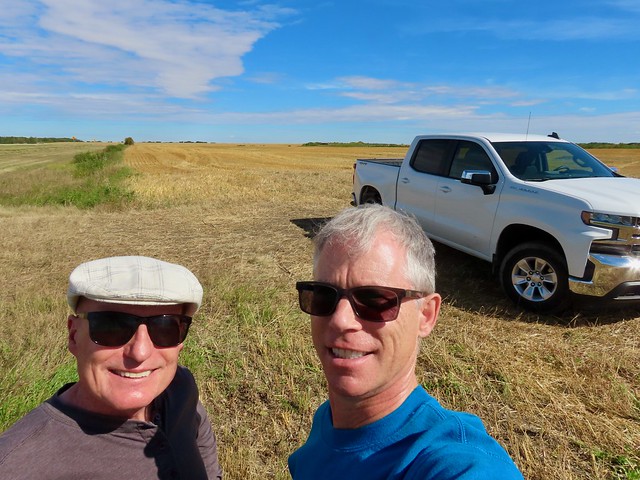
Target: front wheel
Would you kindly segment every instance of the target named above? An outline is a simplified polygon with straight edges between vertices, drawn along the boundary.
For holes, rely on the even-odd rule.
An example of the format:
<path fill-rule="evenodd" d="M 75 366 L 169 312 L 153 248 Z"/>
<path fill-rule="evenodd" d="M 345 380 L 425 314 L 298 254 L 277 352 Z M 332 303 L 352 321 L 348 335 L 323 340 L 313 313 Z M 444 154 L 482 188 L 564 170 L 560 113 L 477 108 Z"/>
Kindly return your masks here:
<path fill-rule="evenodd" d="M 550 313 L 559 312 L 567 308 L 570 302 L 567 267 L 563 256 L 546 244 L 534 242 L 529 242 L 515 247 L 506 254 L 501 264 L 500 277 L 503 290 L 514 303 L 528 310 L 543 313 Z"/>

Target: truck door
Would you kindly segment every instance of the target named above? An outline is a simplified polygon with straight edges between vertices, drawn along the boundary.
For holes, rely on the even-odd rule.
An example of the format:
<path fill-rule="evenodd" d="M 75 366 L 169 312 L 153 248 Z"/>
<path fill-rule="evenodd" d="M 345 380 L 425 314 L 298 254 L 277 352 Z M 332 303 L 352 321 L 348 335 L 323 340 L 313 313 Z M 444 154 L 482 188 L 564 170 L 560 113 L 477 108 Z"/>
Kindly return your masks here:
<path fill-rule="evenodd" d="M 438 177 L 433 223 L 433 238 L 440 238 L 443 242 L 486 260 L 491 260 L 490 246 L 493 224 L 499 201 L 501 181 L 489 156 L 480 144 L 471 141 L 459 140 L 449 168 L 445 176 Z M 491 171 L 492 179 L 497 184 L 494 192 L 486 194 L 480 186 L 462 183 L 460 179 L 463 172 L 470 170 Z"/>
<path fill-rule="evenodd" d="M 437 186 L 440 177 L 447 171 L 451 154 L 456 142 L 452 140 L 442 139 L 421 139 L 416 145 L 409 163 L 403 162 L 398 176 L 395 209 L 410 212 L 415 215 L 425 231 L 429 235 L 433 226 L 433 220 L 436 201 Z"/>

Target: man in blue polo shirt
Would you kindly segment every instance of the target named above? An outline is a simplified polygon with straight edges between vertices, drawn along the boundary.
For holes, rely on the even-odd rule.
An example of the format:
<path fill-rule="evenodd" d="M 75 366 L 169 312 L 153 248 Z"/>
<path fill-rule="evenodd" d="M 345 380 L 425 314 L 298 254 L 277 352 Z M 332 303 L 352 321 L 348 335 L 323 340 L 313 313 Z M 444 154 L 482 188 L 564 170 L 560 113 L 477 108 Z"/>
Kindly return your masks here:
<path fill-rule="evenodd" d="M 301 309 L 310 315 L 313 342 L 327 379 L 329 398 L 316 412 L 308 441 L 289 457 L 289 470 L 294 480 L 347 478 L 354 479 L 466 479 L 522 479 L 522 475 L 507 453 L 486 431 L 480 419 L 471 414 L 446 410 L 418 384 L 415 369 L 421 339 L 428 336 L 436 324 L 441 302 L 440 294 L 435 293 L 434 247 L 415 220 L 386 207 L 374 205 L 343 211 L 326 224 L 315 237 L 314 281 L 296 283 Z"/>

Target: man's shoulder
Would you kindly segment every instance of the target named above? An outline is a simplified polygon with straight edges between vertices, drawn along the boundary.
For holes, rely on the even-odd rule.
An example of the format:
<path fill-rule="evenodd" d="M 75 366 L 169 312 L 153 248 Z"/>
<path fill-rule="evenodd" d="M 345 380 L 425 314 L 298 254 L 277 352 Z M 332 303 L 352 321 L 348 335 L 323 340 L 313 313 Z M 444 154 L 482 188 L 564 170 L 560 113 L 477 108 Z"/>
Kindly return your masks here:
<path fill-rule="evenodd" d="M 443 406 L 433 397 L 426 392 L 423 387 L 418 386 L 407 401 L 413 403 L 408 407 L 420 411 L 420 415 L 413 418 L 421 419 L 424 424 L 430 427 L 439 425 L 448 426 L 452 428 L 463 430 L 469 428 L 486 433 L 482 420 L 476 415 L 468 412 L 451 410 Z"/>
<path fill-rule="evenodd" d="M 198 390 L 195 378 L 188 368 L 179 365 L 171 382 L 164 392 L 164 395 L 183 397 L 189 397 L 193 396 L 194 392 L 197 394 Z"/>
<path fill-rule="evenodd" d="M 186 367 L 178 364 L 174 378 L 174 382 L 183 383 L 195 383 L 194 377 L 190 370 Z"/>
<path fill-rule="evenodd" d="M 449 410 L 440 405 L 435 399 L 424 392 L 420 404 L 421 414 L 413 416 L 415 424 L 415 446 L 416 455 L 411 468 L 421 470 L 424 465 L 428 465 L 427 469 L 442 469 L 450 472 L 462 467 L 476 474 L 483 474 L 476 478 L 495 478 L 488 474 L 501 474 L 500 478 L 523 478 L 505 449 L 487 431 L 481 419 L 476 415 L 466 412 Z M 440 478 L 455 478 L 445 475 Z"/>
<path fill-rule="evenodd" d="M 11 454 L 18 450 L 23 452 L 27 449 L 31 450 L 31 447 L 38 448 L 40 443 L 50 442 L 52 439 L 47 433 L 51 424 L 56 422 L 55 418 L 52 414 L 52 408 L 50 404 L 45 402 L 29 412 L 4 432 L 0 436 L 0 466 L 4 463 Z"/>

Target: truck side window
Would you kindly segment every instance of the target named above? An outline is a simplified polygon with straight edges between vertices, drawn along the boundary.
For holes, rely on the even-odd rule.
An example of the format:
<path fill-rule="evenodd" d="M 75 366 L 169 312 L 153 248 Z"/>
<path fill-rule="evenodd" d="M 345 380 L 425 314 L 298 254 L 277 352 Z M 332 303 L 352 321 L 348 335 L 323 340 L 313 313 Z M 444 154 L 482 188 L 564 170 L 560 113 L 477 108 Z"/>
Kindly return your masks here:
<path fill-rule="evenodd" d="M 464 141 L 460 141 L 452 162 L 448 177 L 460 179 L 464 170 L 479 170 L 491 172 L 493 182 L 497 181 L 497 173 L 489 157 L 482 147 L 474 142 Z"/>
<path fill-rule="evenodd" d="M 451 140 L 433 139 L 426 139 L 419 142 L 410 163 L 412 168 L 419 172 L 437 175 L 444 175 L 446 171 L 446 167 L 450 154 L 452 144 Z"/>

